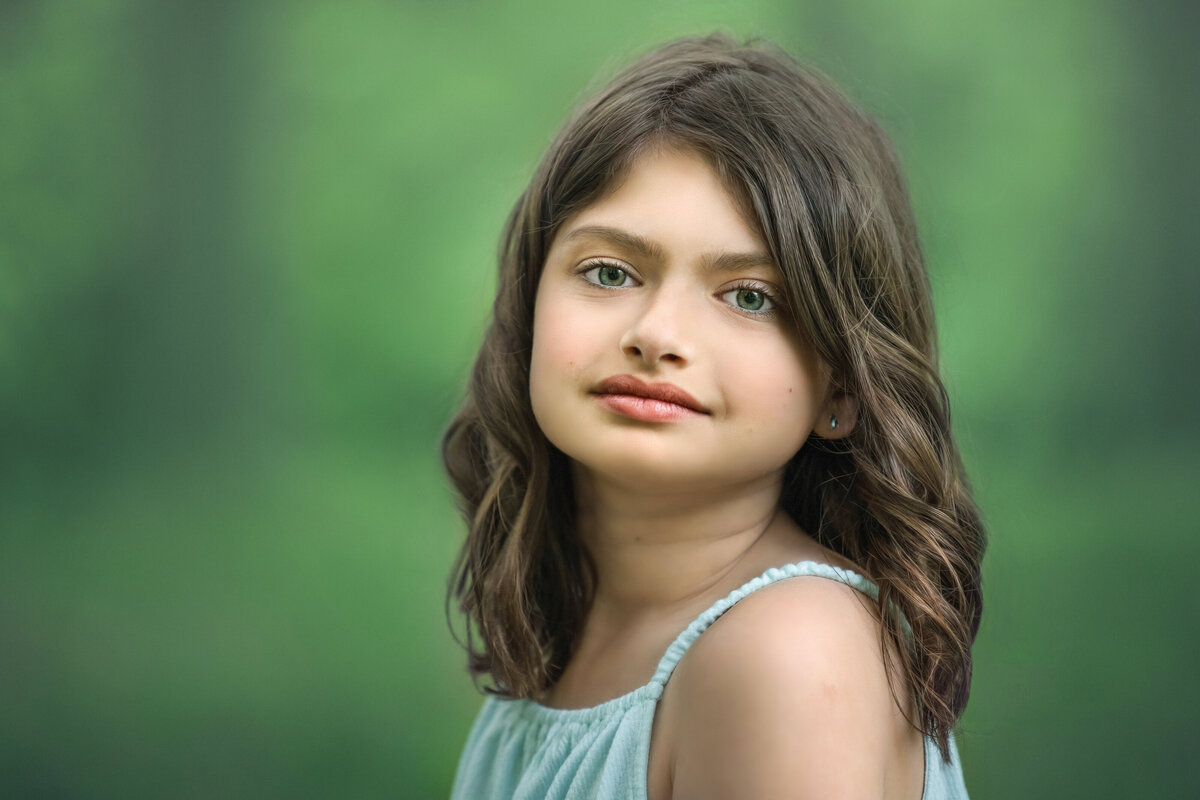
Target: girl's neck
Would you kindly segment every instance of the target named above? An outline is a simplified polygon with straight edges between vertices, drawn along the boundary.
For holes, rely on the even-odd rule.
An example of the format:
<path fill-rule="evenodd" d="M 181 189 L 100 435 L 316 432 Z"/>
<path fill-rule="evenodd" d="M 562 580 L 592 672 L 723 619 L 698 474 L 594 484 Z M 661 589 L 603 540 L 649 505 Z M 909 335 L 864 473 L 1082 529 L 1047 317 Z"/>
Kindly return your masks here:
<path fill-rule="evenodd" d="M 781 475 L 770 476 L 755 483 L 702 491 L 639 491 L 624 483 L 619 484 L 577 469 L 575 477 L 578 532 L 596 564 L 597 578 L 591 613 L 618 627 L 688 611 L 698 602 L 704 602 L 732 581 L 741 582 L 762 572 L 760 565 L 777 553 L 796 552 L 797 546 L 817 548 L 778 507 Z"/>

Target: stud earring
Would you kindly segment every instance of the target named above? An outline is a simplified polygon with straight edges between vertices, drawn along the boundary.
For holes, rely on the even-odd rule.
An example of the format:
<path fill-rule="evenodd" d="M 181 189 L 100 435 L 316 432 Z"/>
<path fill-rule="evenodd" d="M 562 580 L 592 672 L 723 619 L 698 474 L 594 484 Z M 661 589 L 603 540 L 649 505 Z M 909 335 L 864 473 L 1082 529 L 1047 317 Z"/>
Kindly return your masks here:
<path fill-rule="evenodd" d="M 831 415 L 830 420 L 830 426 L 831 430 L 835 430 L 838 426 L 838 421 L 836 415 Z"/>

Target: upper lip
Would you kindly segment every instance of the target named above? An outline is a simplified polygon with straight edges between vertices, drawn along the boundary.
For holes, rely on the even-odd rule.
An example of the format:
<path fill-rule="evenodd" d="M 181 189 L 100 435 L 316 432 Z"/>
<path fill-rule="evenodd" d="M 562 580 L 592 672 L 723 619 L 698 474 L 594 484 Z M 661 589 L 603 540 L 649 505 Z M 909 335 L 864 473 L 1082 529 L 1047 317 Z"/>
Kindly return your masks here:
<path fill-rule="evenodd" d="M 614 394 L 629 395 L 673 403 L 700 413 L 709 413 L 693 396 L 678 387 L 668 383 L 648 383 L 630 375 L 616 375 L 603 380 L 593 392 L 597 394 Z"/>

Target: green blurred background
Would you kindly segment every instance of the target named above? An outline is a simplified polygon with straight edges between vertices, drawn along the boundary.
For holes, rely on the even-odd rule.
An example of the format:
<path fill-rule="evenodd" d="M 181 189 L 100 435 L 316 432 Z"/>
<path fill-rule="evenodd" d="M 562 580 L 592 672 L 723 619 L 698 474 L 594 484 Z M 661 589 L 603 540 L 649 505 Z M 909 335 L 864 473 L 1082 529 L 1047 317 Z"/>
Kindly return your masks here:
<path fill-rule="evenodd" d="M 973 694 L 959 740 L 973 798 L 1199 797 L 1200 691 L 1195 583 L 1200 427 L 1194 408 L 1198 315 L 1196 3 L 942 2 L 551 3 L 223 2 L 5 2 L 0 9 L 0 796 L 49 798 L 238 797 L 438 798 L 447 794 L 459 750 L 479 703 L 442 614 L 446 575 L 463 532 L 439 468 L 437 440 L 460 395 L 489 308 L 496 240 L 504 217 L 566 111 L 621 64 L 666 37 L 721 29 L 766 35 L 827 72 L 891 130 L 907 166 L 932 274 L 956 427 L 991 533 Z"/>

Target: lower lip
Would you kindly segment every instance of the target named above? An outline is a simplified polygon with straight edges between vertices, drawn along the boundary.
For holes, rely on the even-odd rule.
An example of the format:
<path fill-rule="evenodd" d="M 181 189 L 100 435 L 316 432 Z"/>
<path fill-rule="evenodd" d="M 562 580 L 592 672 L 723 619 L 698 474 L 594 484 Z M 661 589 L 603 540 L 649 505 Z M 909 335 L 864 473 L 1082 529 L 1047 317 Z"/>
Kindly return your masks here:
<path fill-rule="evenodd" d="M 700 412 L 681 405 L 661 400 L 647 398 L 639 396 L 619 394 L 602 394 L 597 396 L 598 402 L 607 409 L 617 414 L 633 419 L 650 422 L 670 422 L 690 417 L 701 416 Z"/>

